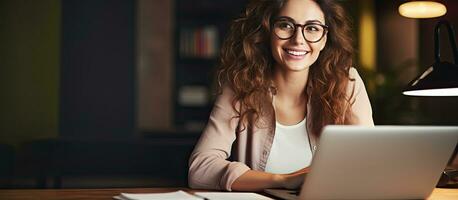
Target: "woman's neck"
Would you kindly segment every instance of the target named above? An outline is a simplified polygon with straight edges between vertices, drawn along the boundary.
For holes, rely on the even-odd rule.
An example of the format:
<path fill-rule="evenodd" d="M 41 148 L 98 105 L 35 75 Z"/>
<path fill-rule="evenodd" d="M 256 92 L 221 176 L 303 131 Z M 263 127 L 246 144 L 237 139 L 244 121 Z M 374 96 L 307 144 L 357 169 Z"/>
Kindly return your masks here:
<path fill-rule="evenodd" d="M 291 71 L 283 70 L 279 67 L 275 67 L 275 70 L 273 74 L 273 81 L 275 86 L 277 90 L 276 98 L 289 101 L 292 103 L 303 103 L 305 96 L 305 90 L 308 78 L 309 68 L 302 71 Z"/>

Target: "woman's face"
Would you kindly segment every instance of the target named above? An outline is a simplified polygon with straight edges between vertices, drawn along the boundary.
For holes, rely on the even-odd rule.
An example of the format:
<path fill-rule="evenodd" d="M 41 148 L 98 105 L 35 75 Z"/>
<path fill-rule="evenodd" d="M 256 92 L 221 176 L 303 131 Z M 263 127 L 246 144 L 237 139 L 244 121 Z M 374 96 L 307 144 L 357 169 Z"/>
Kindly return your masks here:
<path fill-rule="evenodd" d="M 291 38 L 287 39 L 281 39 L 275 34 L 275 30 L 273 28 L 271 35 L 271 50 L 276 63 L 276 67 L 280 67 L 282 70 L 295 71 L 301 71 L 311 66 L 317 59 L 321 50 L 325 47 L 326 39 L 326 34 L 318 42 L 310 42 L 305 39 L 302 31 L 303 27 L 296 26 L 296 30 L 292 34 Z M 325 25 L 324 15 L 318 4 L 312 0 L 288 0 L 279 12 L 277 19 L 283 19 L 294 24 L 312 24 L 311 26 L 307 26 L 303 33 L 309 34 L 313 34 L 312 32 L 317 31 L 316 27 L 320 28 L 322 26 L 314 26 L 314 24 L 318 24 Z M 284 29 L 288 28 L 293 30 L 294 28 L 281 23 L 278 27 Z M 306 36 L 310 39 L 310 35 Z"/>

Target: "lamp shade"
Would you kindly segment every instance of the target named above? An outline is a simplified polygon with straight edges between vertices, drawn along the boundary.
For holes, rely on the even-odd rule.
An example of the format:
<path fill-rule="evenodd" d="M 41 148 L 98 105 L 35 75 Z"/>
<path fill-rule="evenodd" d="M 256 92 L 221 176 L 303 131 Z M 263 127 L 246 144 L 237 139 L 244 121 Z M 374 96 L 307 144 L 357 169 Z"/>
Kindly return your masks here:
<path fill-rule="evenodd" d="M 399 12 L 402 16 L 410 18 L 432 18 L 441 16 L 446 14 L 447 11 L 446 6 L 441 3 L 432 1 L 410 1 L 400 5 L 398 9 Z"/>
<path fill-rule="evenodd" d="M 413 80 L 409 84 L 403 92 L 404 95 L 415 96 L 458 96 L 458 51 L 456 46 L 454 30 L 448 21 L 442 20 L 437 23 L 435 29 L 434 39 L 435 43 L 435 63 L 424 72 Z M 447 28 L 449 37 L 449 41 L 453 51 L 454 60 L 454 64 L 440 60 L 440 42 L 439 38 L 441 25 L 445 25 Z"/>
<path fill-rule="evenodd" d="M 411 96 L 458 96 L 458 66 L 448 62 L 435 63 L 435 64 L 429 68 L 419 76 L 409 83 L 408 87 L 404 90 L 403 94 Z"/>

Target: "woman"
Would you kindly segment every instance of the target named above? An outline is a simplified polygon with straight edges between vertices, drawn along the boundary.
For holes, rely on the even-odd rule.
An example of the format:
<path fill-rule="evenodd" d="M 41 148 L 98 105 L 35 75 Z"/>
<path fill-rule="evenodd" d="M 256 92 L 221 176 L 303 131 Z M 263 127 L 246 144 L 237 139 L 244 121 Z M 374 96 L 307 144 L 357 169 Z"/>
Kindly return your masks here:
<path fill-rule="evenodd" d="M 250 3 L 242 16 L 234 21 L 222 49 L 221 60 L 221 67 L 218 72 L 219 87 L 222 93 L 218 96 L 206 127 L 190 158 L 189 177 L 189 186 L 193 188 L 246 191 L 258 191 L 267 188 L 298 188 L 306 175 L 322 129 L 326 124 L 346 124 L 373 125 L 370 103 L 363 83 L 356 70 L 352 66 L 352 48 L 349 24 L 342 8 L 331 0 L 258 0 Z"/>

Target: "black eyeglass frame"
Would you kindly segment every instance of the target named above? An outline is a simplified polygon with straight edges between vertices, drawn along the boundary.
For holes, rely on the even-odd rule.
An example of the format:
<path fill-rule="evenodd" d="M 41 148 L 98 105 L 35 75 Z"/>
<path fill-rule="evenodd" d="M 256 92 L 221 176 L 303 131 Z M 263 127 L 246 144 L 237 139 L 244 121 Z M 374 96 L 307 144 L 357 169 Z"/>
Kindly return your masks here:
<path fill-rule="evenodd" d="M 278 17 L 273 20 L 271 24 L 272 28 L 271 29 L 277 37 L 278 38 L 282 40 L 288 40 L 292 38 L 296 34 L 297 28 L 298 27 L 302 28 L 301 32 L 303 37 L 307 42 L 314 43 L 321 41 L 322 39 L 328 32 L 329 27 L 326 25 L 320 23 L 310 22 L 312 23 L 299 24 L 295 23 L 295 20 L 289 17 Z M 277 34 L 275 31 L 275 24 L 279 21 L 283 21 L 281 20 L 290 22 L 294 26 L 294 30 L 292 35 L 286 38 L 283 38 L 277 35 Z M 305 27 L 309 25 L 317 25 L 322 27 L 323 29 L 324 30 L 322 35 L 319 39 L 315 41 L 311 41 L 306 38 L 305 35 L 304 30 L 305 32 Z"/>

